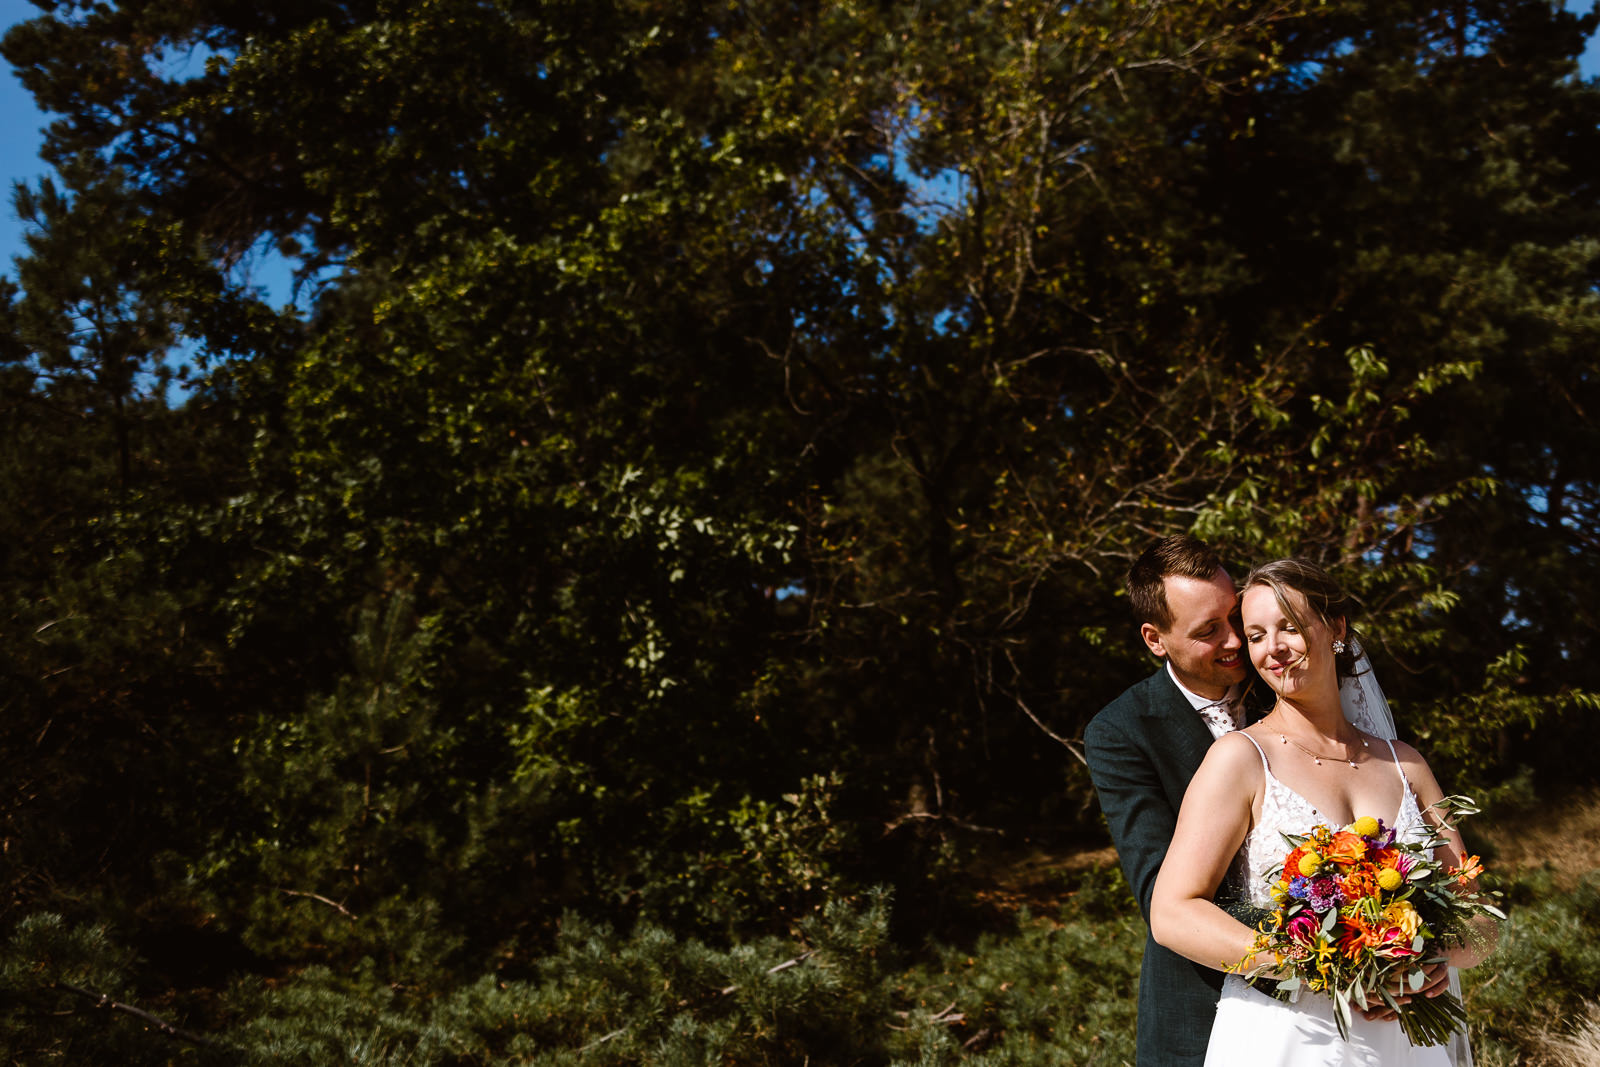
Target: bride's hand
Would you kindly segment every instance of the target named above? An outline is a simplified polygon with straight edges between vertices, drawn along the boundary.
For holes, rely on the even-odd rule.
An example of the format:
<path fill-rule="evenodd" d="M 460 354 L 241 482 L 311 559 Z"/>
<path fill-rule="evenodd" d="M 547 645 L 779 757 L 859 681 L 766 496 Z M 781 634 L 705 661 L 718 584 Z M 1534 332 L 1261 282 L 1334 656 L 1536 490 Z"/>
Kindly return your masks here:
<path fill-rule="evenodd" d="M 1441 960 L 1423 964 L 1424 984 L 1418 991 L 1411 991 L 1403 976 L 1395 980 L 1388 988 L 1396 1003 L 1404 1005 L 1412 1000 L 1437 996 L 1445 992 L 1448 984 L 1448 964 Z M 1368 1008 L 1360 1011 L 1363 1017 L 1375 1021 L 1384 1021 L 1397 1018 L 1397 1013 L 1385 1003 L 1374 999 Z"/>

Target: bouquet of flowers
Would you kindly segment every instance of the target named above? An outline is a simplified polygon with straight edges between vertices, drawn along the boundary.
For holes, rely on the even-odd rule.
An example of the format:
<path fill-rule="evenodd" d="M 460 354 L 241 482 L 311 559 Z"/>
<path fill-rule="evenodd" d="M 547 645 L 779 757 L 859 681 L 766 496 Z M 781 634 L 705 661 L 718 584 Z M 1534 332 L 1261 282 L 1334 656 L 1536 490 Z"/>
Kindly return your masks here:
<path fill-rule="evenodd" d="M 1418 842 L 1403 842 L 1379 820 L 1367 815 L 1339 830 L 1320 825 L 1304 836 L 1283 835 L 1290 848 L 1281 865 L 1268 873 L 1275 907 L 1257 922 L 1258 936 L 1251 954 L 1270 953 L 1284 978 L 1276 982 L 1276 996 L 1289 1000 L 1303 990 L 1330 994 L 1340 1035 L 1348 1040 L 1352 1003 L 1363 1009 L 1382 1003 L 1396 1011 L 1412 1045 L 1442 1044 L 1466 1021 L 1463 1007 L 1452 993 L 1397 1004 L 1391 985 L 1420 991 L 1425 979 L 1421 966 L 1442 959 L 1441 950 L 1471 936 L 1470 923 L 1478 914 L 1504 915 L 1470 890 L 1482 869 L 1475 856 L 1455 868 L 1434 860 L 1433 849 L 1444 841 L 1436 834 Z M 1478 811 L 1466 797 L 1447 797 L 1434 807 L 1446 821 Z"/>

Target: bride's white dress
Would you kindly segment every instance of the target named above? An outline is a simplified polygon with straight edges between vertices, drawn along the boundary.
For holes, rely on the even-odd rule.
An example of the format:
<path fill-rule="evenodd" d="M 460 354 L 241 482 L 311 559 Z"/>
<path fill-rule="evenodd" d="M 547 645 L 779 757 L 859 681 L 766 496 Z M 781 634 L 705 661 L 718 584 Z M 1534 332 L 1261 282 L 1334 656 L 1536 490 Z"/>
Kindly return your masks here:
<path fill-rule="evenodd" d="M 1234 974 L 1226 976 L 1205 1060 L 1206 1067 L 1355 1067 L 1449 1067 L 1450 1059 L 1445 1047 L 1413 1047 L 1396 1021 L 1373 1022 L 1354 1014 L 1348 1042 L 1339 1036 L 1331 998 L 1321 994 L 1304 994 L 1292 1005 L 1264 994 Z M 1227 892 L 1242 894 L 1262 909 L 1273 907 L 1265 874 L 1282 860 L 1285 850 L 1282 833 L 1305 834 L 1317 825 L 1330 823 L 1305 799 L 1275 778 L 1264 750 L 1245 733 L 1261 754 L 1266 784 L 1259 823 L 1250 830 L 1228 876 Z M 1399 811 L 1390 823 L 1401 840 L 1423 840 L 1428 834 L 1417 802 L 1397 758 L 1393 760 L 1403 788 Z"/>

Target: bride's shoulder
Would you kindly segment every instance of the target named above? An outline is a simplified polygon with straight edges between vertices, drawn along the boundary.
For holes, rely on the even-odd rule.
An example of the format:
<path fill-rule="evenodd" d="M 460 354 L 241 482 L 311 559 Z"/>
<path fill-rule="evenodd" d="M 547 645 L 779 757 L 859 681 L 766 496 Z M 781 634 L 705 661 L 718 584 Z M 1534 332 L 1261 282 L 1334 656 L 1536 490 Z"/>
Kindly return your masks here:
<path fill-rule="evenodd" d="M 1233 771 L 1245 766 L 1260 766 L 1263 758 L 1261 750 L 1254 738 L 1250 737 L 1250 730 L 1241 730 L 1225 734 L 1212 743 L 1205 761 Z"/>
<path fill-rule="evenodd" d="M 1409 767 L 1416 766 L 1425 768 L 1428 764 L 1419 751 L 1407 742 L 1397 739 L 1391 739 L 1386 742 L 1392 747 L 1395 758 L 1404 766 Z M 1370 747 L 1378 747 L 1385 740 L 1374 735 L 1366 735 Z"/>
<path fill-rule="evenodd" d="M 1411 745 L 1403 741 L 1395 740 L 1389 742 L 1393 747 L 1395 757 L 1420 799 L 1425 794 L 1435 794 L 1440 791 L 1435 777 L 1427 761 L 1421 753 Z"/>
<path fill-rule="evenodd" d="M 1250 802 L 1263 781 L 1263 757 L 1242 731 L 1227 733 L 1212 743 L 1200 767 L 1196 772 L 1185 794 L 1184 807 L 1190 806 L 1190 796 L 1201 807 L 1211 806 L 1210 810 L 1221 810 L 1234 801 Z"/>

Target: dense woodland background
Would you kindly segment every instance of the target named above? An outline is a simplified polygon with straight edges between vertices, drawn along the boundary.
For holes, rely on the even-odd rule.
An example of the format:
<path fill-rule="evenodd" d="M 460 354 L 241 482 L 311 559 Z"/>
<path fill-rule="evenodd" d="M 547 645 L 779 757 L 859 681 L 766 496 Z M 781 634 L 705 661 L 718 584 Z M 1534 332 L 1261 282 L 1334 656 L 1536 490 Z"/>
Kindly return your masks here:
<path fill-rule="evenodd" d="M 1600 89 L 1575 64 L 1598 20 L 1541 0 L 919 0 L 273 0 L 41 2 L 0 48 L 47 111 L 50 179 L 15 191 L 30 250 L 0 294 L 0 1042 L 14 1063 L 1108 1063 L 1129 1061 L 1140 922 L 1110 858 L 1077 741 L 1090 715 L 1148 668 L 1118 591 L 1124 567 L 1152 536 L 1189 529 L 1216 541 L 1236 567 L 1286 553 L 1316 556 L 1359 593 L 1370 647 L 1408 738 L 1512 831 L 1582 807 L 1600 740 Z M 1506 946 L 1472 992 L 1482 1065 L 1550 1056 L 1600 981 L 1600 857 L 1579 833 L 1502 884 L 1513 912 Z M 273 307 L 248 278 L 265 256 L 297 268 L 299 306 Z M 1052 874 L 1008 896 L 1028 865 Z"/>

